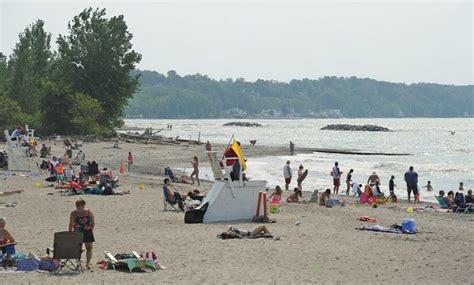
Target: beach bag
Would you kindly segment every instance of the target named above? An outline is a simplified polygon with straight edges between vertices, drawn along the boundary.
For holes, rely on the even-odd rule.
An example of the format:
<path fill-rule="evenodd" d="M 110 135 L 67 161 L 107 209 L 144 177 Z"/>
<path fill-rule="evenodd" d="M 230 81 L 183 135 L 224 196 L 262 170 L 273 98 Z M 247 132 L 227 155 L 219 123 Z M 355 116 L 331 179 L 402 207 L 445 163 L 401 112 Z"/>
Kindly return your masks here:
<path fill-rule="evenodd" d="M 189 224 L 198 223 L 202 223 L 203 221 L 204 215 L 206 211 L 207 207 L 207 202 L 206 204 L 199 208 L 188 210 L 185 214 L 185 219 L 184 217 L 185 223 Z"/>
<path fill-rule="evenodd" d="M 17 259 L 15 262 L 15 266 L 16 264 L 17 271 L 37 271 L 39 268 L 39 261 L 33 258 L 27 258 L 23 259 Z"/>
<path fill-rule="evenodd" d="M 103 195 L 114 195 L 114 192 L 112 187 L 110 186 L 106 186 L 103 191 L 102 194 Z"/>
<path fill-rule="evenodd" d="M 46 258 L 45 259 L 41 259 L 39 263 L 39 270 L 50 271 L 52 271 L 56 269 L 59 265 L 60 261 L 55 259 L 53 260 Z"/>

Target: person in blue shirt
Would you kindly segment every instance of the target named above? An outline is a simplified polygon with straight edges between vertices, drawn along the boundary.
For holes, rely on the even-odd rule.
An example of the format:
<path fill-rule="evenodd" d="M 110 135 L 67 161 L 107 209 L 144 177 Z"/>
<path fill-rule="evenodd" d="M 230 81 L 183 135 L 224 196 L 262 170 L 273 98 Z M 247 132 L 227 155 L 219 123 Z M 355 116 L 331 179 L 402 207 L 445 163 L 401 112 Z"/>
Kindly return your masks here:
<path fill-rule="evenodd" d="M 19 140 L 19 138 L 21 134 L 20 131 L 21 133 L 21 127 L 16 127 L 18 128 L 14 130 L 11 135 L 11 139 L 12 141 Z"/>
<path fill-rule="evenodd" d="M 417 187 L 418 181 L 418 175 L 414 170 L 413 166 L 410 166 L 409 171 L 406 172 L 404 176 L 405 181 L 407 185 L 408 199 L 409 204 L 411 200 L 411 194 L 413 191 L 414 199 L 417 196 L 418 192 L 418 185 Z"/>

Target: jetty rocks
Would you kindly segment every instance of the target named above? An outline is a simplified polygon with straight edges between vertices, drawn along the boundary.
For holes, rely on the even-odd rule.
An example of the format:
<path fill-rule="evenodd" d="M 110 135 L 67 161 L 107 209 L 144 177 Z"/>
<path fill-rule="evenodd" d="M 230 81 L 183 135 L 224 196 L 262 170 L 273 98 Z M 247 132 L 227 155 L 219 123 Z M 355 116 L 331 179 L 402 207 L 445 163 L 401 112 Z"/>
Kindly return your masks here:
<path fill-rule="evenodd" d="M 246 122 L 228 122 L 230 123 L 226 123 L 222 126 L 231 126 L 248 127 L 262 127 L 262 125 L 258 123 Z"/>
<path fill-rule="evenodd" d="M 373 125 L 359 125 L 339 124 L 330 124 L 320 129 L 323 130 L 328 130 L 349 131 L 360 131 L 381 132 L 391 132 L 391 130 L 387 128 L 379 126 Z"/>

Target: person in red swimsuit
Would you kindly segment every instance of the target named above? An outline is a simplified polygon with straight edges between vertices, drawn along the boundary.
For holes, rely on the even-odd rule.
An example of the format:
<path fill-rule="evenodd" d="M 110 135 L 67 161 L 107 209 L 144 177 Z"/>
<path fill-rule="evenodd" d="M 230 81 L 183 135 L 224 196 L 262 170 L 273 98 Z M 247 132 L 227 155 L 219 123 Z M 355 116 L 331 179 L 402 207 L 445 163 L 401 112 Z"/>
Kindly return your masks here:
<path fill-rule="evenodd" d="M 7 245 L 14 246 L 15 242 L 15 240 L 11 234 L 5 229 L 6 223 L 6 219 L 2 217 L 0 219 L 0 244 L 2 253 L 5 254 L 7 253 L 8 246 L 4 246 Z"/>

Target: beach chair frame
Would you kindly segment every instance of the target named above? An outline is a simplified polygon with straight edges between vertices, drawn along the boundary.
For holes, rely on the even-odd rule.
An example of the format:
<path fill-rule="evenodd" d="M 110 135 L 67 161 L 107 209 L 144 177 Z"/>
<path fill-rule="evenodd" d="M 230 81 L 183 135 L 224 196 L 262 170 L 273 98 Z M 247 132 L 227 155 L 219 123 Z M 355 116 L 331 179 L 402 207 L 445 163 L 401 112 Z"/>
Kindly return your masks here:
<path fill-rule="evenodd" d="M 77 232 L 65 232 L 58 232 L 54 234 L 53 252 L 53 256 L 51 262 L 53 266 L 54 260 L 59 260 L 59 265 L 50 273 L 56 275 L 62 272 L 66 268 L 75 273 L 79 273 L 83 272 L 81 261 L 83 238 L 83 233 Z"/>

